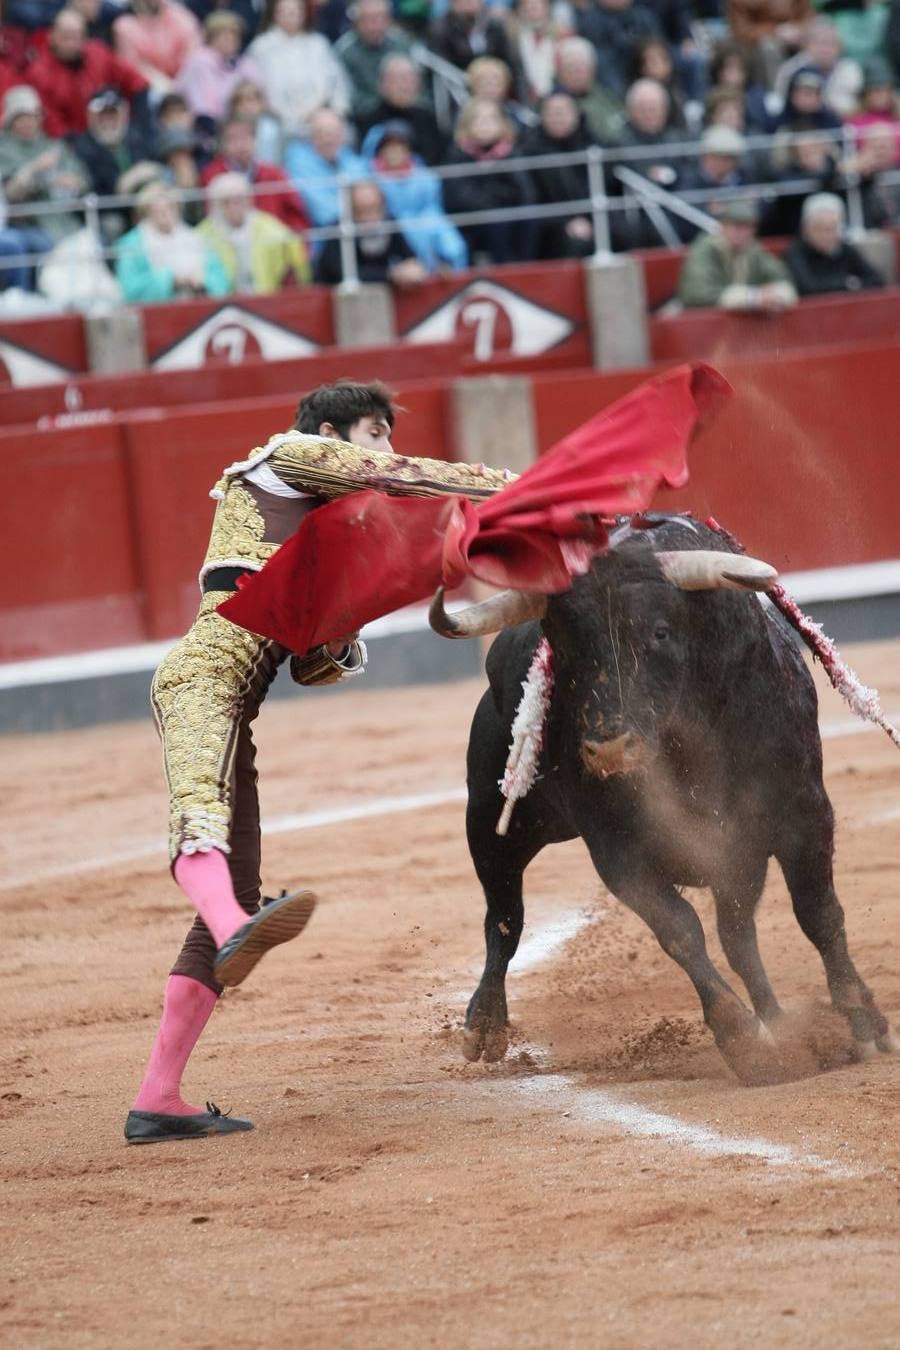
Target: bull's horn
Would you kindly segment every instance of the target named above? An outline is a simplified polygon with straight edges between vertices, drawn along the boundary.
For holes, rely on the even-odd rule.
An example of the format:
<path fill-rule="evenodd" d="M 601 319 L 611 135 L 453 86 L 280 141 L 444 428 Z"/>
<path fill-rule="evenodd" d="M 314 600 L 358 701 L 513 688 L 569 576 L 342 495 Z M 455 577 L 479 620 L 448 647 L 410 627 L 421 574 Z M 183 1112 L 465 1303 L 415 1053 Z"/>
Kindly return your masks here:
<path fill-rule="evenodd" d="M 666 579 L 681 589 L 690 590 L 715 589 L 768 590 L 777 582 L 778 572 L 768 564 L 752 557 L 709 550 L 684 550 L 680 551 L 657 552 L 655 556 Z"/>
<path fill-rule="evenodd" d="M 429 624 L 435 632 L 447 638 L 470 638 L 493 634 L 503 629 L 543 615 L 546 608 L 546 597 L 539 594 L 505 590 L 482 602 L 448 614 L 444 606 L 444 587 L 437 590 L 429 611 Z"/>

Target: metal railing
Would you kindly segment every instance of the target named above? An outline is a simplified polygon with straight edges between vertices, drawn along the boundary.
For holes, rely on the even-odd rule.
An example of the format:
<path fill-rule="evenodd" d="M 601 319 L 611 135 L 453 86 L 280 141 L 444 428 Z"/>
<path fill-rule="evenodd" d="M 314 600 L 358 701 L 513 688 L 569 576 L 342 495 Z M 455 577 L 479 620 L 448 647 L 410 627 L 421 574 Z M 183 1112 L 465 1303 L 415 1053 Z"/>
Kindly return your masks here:
<path fill-rule="evenodd" d="M 485 224 L 561 220 L 584 215 L 592 220 L 595 257 L 611 253 L 611 218 L 622 212 L 642 212 L 652 222 L 664 245 L 679 246 L 684 242 L 668 218 L 675 216 L 706 232 L 716 228 L 716 220 L 701 208 L 707 203 L 735 197 L 772 200 L 821 190 L 821 178 L 806 177 L 777 181 L 763 179 L 733 187 L 668 190 L 628 165 L 696 159 L 703 149 L 698 140 L 612 149 L 590 146 L 586 150 L 509 158 L 497 161 L 427 167 L 418 170 L 445 180 L 573 166 L 585 167 L 587 195 L 580 199 L 456 213 L 439 217 L 464 229 Z M 17 218 L 33 222 L 54 214 L 79 214 L 98 243 L 96 256 L 112 261 L 118 252 L 118 243 L 102 244 L 102 216 L 110 213 L 131 211 L 138 201 L 135 194 L 89 195 L 38 202 L 8 203 L 7 220 L 13 227 Z M 344 287 L 358 286 L 355 240 L 372 228 L 358 225 L 352 219 L 351 189 L 361 178 L 340 176 L 325 180 L 310 180 L 310 186 L 326 183 L 337 189 L 338 219 L 334 225 L 309 228 L 303 235 L 311 245 L 339 239 Z M 856 236 L 865 229 L 861 180 L 851 166 L 855 140 L 851 127 L 839 132 L 802 133 L 803 141 L 817 140 L 834 146 L 841 142 L 850 166 L 838 188 L 847 199 L 848 233 Z M 15 267 L 38 267 L 49 260 L 47 251 L 0 258 L 0 272 Z M 789 139 L 777 135 L 745 137 L 747 154 L 789 145 Z M 387 219 L 380 228 L 385 234 L 412 231 L 423 226 L 422 217 Z M 207 200 L 208 189 L 179 189 L 166 184 L 173 197 L 184 205 Z M 290 184 L 253 184 L 252 189 L 255 201 L 290 190 Z M 881 172 L 877 180 L 889 187 L 900 185 L 900 169 Z M 611 179 L 621 190 L 611 194 Z M 378 181 L 379 175 L 373 172 L 368 181 Z"/>

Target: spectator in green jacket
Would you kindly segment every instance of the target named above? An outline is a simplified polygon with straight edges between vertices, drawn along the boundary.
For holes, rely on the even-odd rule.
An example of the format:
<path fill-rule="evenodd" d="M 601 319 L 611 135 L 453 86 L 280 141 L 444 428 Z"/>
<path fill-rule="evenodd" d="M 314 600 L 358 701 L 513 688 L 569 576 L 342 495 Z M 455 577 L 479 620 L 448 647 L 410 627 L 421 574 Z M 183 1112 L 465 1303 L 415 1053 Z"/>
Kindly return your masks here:
<path fill-rule="evenodd" d="M 697 238 L 690 248 L 683 264 L 679 285 L 679 298 L 685 307 L 715 306 L 735 311 L 766 313 L 780 313 L 797 301 L 797 293 L 782 262 L 765 250 L 756 240 L 757 210 L 754 200 L 736 197 L 716 203 L 711 209 L 718 221 L 717 231 Z"/>

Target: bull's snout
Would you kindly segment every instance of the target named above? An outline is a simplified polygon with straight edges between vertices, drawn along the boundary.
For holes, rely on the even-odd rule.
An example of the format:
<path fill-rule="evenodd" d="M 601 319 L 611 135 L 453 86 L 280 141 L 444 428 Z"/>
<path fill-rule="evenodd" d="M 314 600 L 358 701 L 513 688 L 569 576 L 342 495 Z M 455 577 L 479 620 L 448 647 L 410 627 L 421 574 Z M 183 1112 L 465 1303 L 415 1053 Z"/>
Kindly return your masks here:
<path fill-rule="evenodd" d="M 598 740 L 583 737 L 581 745 L 582 760 L 586 770 L 597 777 L 604 778 L 614 775 L 632 772 L 639 768 L 644 757 L 645 743 L 634 733 L 629 731 L 610 739 Z"/>

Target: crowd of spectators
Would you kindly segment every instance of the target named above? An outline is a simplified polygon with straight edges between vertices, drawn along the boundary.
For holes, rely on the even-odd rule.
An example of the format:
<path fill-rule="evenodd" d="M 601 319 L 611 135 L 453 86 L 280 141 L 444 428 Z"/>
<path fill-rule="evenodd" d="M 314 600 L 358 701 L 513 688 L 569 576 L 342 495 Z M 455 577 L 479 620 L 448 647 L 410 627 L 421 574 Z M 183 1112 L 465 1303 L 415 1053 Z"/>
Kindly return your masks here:
<path fill-rule="evenodd" d="M 6 0 L 0 32 L 0 290 L 32 291 L 63 257 L 97 260 L 127 302 L 277 290 L 314 281 L 337 285 L 352 253 L 359 277 L 407 286 L 466 265 L 582 257 L 607 244 L 618 251 L 674 243 L 690 245 L 680 293 L 684 305 L 781 309 L 801 295 L 873 286 L 879 278 L 846 239 L 848 222 L 869 229 L 900 223 L 898 91 L 900 0 L 319 0 Z M 596 238 L 588 151 L 601 148 L 609 234 Z M 759 244 L 759 235 L 793 237 L 782 263 Z M 350 213 L 355 238 L 319 237 Z"/>

